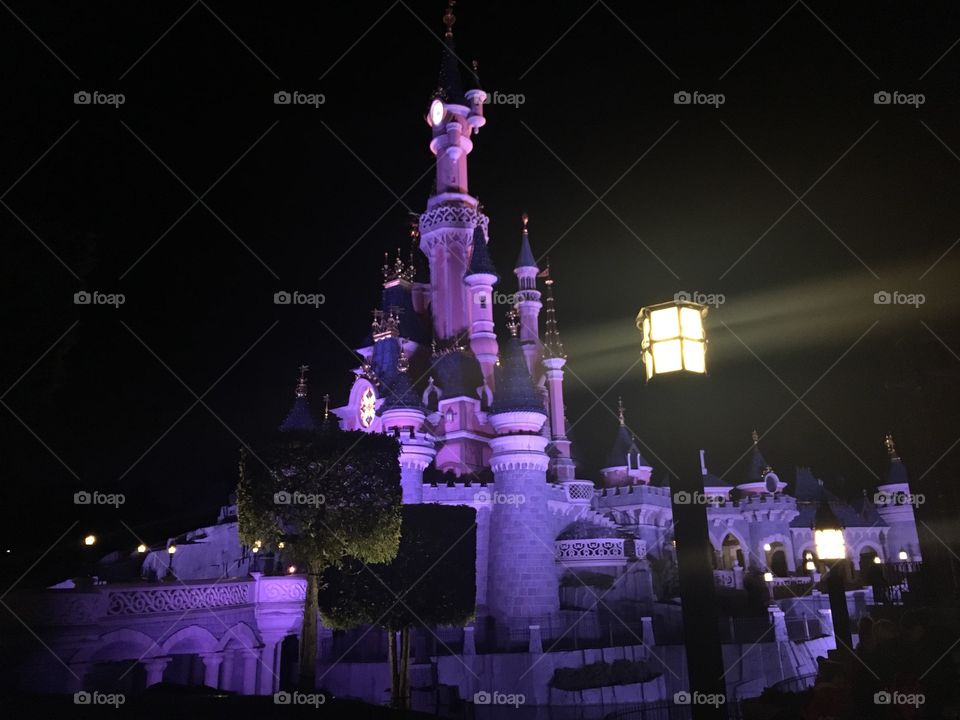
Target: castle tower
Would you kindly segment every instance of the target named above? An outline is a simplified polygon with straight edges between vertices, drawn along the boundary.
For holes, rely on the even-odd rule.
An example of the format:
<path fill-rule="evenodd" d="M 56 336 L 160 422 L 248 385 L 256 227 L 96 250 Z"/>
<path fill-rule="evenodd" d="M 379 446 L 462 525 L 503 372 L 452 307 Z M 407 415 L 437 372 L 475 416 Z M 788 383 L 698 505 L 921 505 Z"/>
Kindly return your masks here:
<path fill-rule="evenodd" d="M 618 408 L 619 426 L 615 440 L 606 460 L 606 466 L 600 470 L 605 486 L 612 487 L 639 484 L 649 484 L 652 473 L 652 468 L 641 453 L 634 436 L 626 426 L 625 419 L 625 409 L 621 397 L 618 401 Z"/>
<path fill-rule="evenodd" d="M 554 280 L 549 275 L 549 262 L 545 274 L 545 282 L 547 289 L 545 333 L 543 343 L 543 364 L 545 368 L 546 384 L 548 392 L 548 405 L 551 443 L 557 452 L 550 460 L 558 481 L 575 479 L 575 467 L 571 457 L 571 443 L 566 434 L 566 423 L 563 390 L 564 366 L 566 362 L 566 356 L 557 326 L 553 288 Z"/>
<path fill-rule="evenodd" d="M 299 370 L 299 377 L 295 392 L 295 401 L 290 411 L 278 429 L 282 432 L 316 432 L 317 426 L 310 409 L 307 397 L 307 387 L 306 374 L 309 369 L 308 365 L 300 365 Z"/>
<path fill-rule="evenodd" d="M 444 16 L 446 30 L 439 83 L 430 103 L 426 119 L 432 130 L 430 150 L 436 157 L 436 188 L 420 218 L 420 248 L 428 258 L 430 270 L 430 293 L 435 335 L 441 340 L 457 338 L 468 330 L 468 292 L 463 280 L 470 256 L 475 228 L 479 225 L 486 227 L 487 218 L 480 213 L 477 200 L 468 191 L 467 158 L 473 148 L 472 136 L 484 125 L 483 106 L 486 95 L 480 88 L 476 72 L 470 73 L 470 88 L 464 93 L 459 61 L 454 49 L 453 28 L 455 21 L 451 2 Z"/>
<path fill-rule="evenodd" d="M 423 497 L 423 473 L 433 460 L 436 454 L 435 445 L 424 431 L 425 411 L 409 376 L 409 362 L 400 339 L 393 338 L 383 344 L 395 344 L 397 358 L 395 371 L 381 376 L 381 387 L 385 398 L 379 410 L 382 417 L 382 426 L 385 433 L 394 435 L 401 444 L 400 464 L 401 470 L 402 500 L 405 504 L 421 504 Z"/>
<path fill-rule="evenodd" d="M 888 469 L 885 483 L 878 486 L 875 501 L 878 513 L 889 526 L 886 536 L 886 546 L 885 550 L 888 561 L 895 562 L 901 559 L 900 553 L 905 551 L 908 561 L 918 561 L 922 559 L 916 524 L 914 496 L 911 492 L 907 471 L 896 449 L 893 437 L 889 432 L 885 437 L 884 442 L 888 456 Z"/>
<path fill-rule="evenodd" d="M 536 278 L 540 272 L 530 246 L 528 230 L 528 216 L 524 213 L 521 246 L 514 272 L 518 279 L 517 306 L 520 317 L 520 339 L 530 375 L 534 375 L 537 371 L 542 355 L 539 336 L 539 314 L 542 307 L 541 294 L 537 289 Z"/>
<path fill-rule="evenodd" d="M 531 380 L 517 333 L 518 327 L 515 314 L 511 312 L 508 319 L 511 336 L 503 348 L 497 374 L 497 391 L 489 418 L 498 436 L 490 440 L 492 455 L 490 463 L 495 478 L 492 502 L 488 568 L 488 606 L 498 622 L 525 626 L 530 619 L 559 611 L 558 577 L 554 552 L 555 540 L 548 503 L 548 486 L 546 476 L 549 460 L 545 450 L 548 440 L 541 433 L 546 417 L 540 394 Z"/>
<path fill-rule="evenodd" d="M 493 319 L 493 287 L 500 279 L 490 257 L 482 226 L 478 225 L 474 230 L 473 247 L 464 281 L 468 287 L 469 299 L 468 310 L 470 338 L 470 347 L 481 366 L 484 380 L 488 387 L 493 389 L 495 385 L 493 376 L 499 350 Z"/>

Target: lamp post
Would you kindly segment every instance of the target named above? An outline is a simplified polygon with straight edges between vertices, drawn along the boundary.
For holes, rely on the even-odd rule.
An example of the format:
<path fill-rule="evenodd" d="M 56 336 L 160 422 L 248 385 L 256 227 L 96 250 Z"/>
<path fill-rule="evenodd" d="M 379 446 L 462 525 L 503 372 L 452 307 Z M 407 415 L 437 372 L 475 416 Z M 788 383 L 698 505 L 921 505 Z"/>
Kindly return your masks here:
<path fill-rule="evenodd" d="M 844 586 L 844 579 L 846 564 L 846 549 L 842 525 L 826 500 L 822 496 L 814 517 L 814 540 L 816 547 L 817 557 L 827 566 L 828 572 L 826 580 L 837 648 L 852 649 L 850 621 Z"/>
<path fill-rule="evenodd" d="M 171 544 L 167 546 L 168 560 L 168 569 L 166 575 L 164 579 L 167 581 L 171 581 L 175 579 L 175 576 L 172 569 L 173 563 L 173 557 L 177 550 L 177 546 L 175 544 Z"/>
<path fill-rule="evenodd" d="M 724 671 L 719 633 L 712 560 L 713 550 L 708 533 L 706 506 L 701 472 L 699 465 L 679 474 L 672 482 L 672 507 L 687 664 L 691 695 L 695 698 L 691 709 L 696 720 L 725 718 L 725 705 L 704 703 L 702 699 L 709 696 L 719 698 L 725 695 Z M 706 375 L 706 336 L 703 323 L 708 307 L 695 303 L 678 300 L 642 308 L 635 323 L 642 334 L 641 350 L 647 382 L 664 383 L 671 375 L 678 386 L 671 388 L 671 401 L 696 418 L 695 397 L 685 398 L 683 388 L 691 386 L 691 378 Z"/>

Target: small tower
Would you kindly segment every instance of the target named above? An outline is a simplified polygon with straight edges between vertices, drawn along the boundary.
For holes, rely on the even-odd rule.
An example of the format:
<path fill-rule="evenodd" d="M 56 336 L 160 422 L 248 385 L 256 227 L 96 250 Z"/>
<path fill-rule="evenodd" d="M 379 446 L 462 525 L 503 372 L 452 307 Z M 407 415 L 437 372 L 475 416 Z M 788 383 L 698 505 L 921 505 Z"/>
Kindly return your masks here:
<path fill-rule="evenodd" d="M 753 447 L 748 472 L 744 482 L 737 485 L 737 489 L 748 496 L 753 495 L 782 493 L 787 484 L 781 481 L 770 464 L 766 461 L 759 448 L 759 436 L 755 428 L 752 433 Z"/>
<path fill-rule="evenodd" d="M 600 470 L 606 487 L 612 487 L 636 484 L 649 484 L 652 472 L 652 467 L 643 457 L 633 435 L 627 427 L 625 420 L 625 409 L 621 398 L 618 398 L 618 413 L 619 425 L 614 442 L 605 462 L 606 466 Z"/>
<path fill-rule="evenodd" d="M 400 339 L 393 341 L 397 347 L 396 367 L 381 379 L 381 387 L 384 394 L 384 400 L 379 410 L 382 420 L 383 431 L 396 437 L 401 445 L 400 463 L 401 471 L 402 501 L 406 504 L 417 504 L 423 501 L 423 473 L 433 460 L 436 454 L 435 444 L 424 431 L 425 410 L 409 375 L 409 362 Z"/>
<path fill-rule="evenodd" d="M 878 486 L 874 501 L 878 514 L 889 526 L 886 536 L 886 548 L 887 558 L 891 561 L 899 561 L 901 551 L 905 552 L 909 561 L 918 561 L 922 560 L 916 524 L 915 511 L 916 497 L 912 494 L 906 468 L 897 451 L 892 434 L 886 433 L 884 443 L 888 458 L 888 466 L 885 483 Z"/>
<path fill-rule="evenodd" d="M 534 375 L 537 371 L 542 354 L 540 346 L 539 329 L 539 314 L 542 307 L 541 294 L 537 288 L 537 277 L 540 272 L 530 246 L 528 227 L 529 217 L 525 212 L 522 217 L 523 226 L 520 250 L 514 272 L 518 280 L 517 305 L 520 318 L 520 339 L 530 375 Z"/>
<path fill-rule="evenodd" d="M 553 291 L 554 280 L 549 273 L 549 260 L 544 274 L 547 290 L 545 334 L 543 344 L 543 357 L 548 395 L 549 425 L 551 443 L 556 450 L 552 455 L 551 462 L 558 481 L 571 480 L 575 479 L 575 467 L 571 457 L 571 443 L 566 434 L 565 405 L 563 391 L 564 367 L 566 363 L 566 356 L 558 329 Z"/>
<path fill-rule="evenodd" d="M 306 365 L 300 365 L 299 370 L 299 378 L 296 386 L 294 404 L 279 428 L 280 432 L 316 432 L 318 428 L 310 409 L 307 397 L 307 385 L 306 374 L 310 367 Z"/>
<path fill-rule="evenodd" d="M 481 366 L 484 380 L 489 388 L 494 389 L 494 369 L 496 365 L 499 351 L 493 317 L 493 287 L 500 279 L 490 256 L 482 226 L 478 225 L 474 230 L 472 251 L 469 265 L 464 276 L 464 281 L 468 287 L 470 301 L 468 306 L 470 347 Z"/>
<path fill-rule="evenodd" d="M 539 432 L 547 419 L 540 393 L 531 380 L 517 333 L 519 325 L 512 310 L 507 319 L 511 335 L 501 349 L 501 363 L 497 370 L 497 389 L 489 420 L 498 436 L 489 441 L 492 452 L 490 463 L 494 476 L 494 491 L 492 498 L 488 568 L 488 604 L 497 621 L 508 626 L 527 622 L 525 618 L 545 616 L 560 610 L 555 557 L 555 534 L 548 502 L 549 496 L 546 476 L 549 460 L 545 451 L 548 440 Z"/>

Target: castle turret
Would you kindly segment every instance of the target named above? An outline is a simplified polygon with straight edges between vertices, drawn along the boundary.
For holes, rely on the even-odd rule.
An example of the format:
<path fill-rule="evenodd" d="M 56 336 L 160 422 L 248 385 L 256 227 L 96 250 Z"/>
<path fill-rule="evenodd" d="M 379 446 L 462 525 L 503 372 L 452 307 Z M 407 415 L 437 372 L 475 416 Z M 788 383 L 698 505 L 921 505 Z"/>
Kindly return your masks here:
<path fill-rule="evenodd" d="M 435 444 L 424 430 L 425 411 L 409 375 L 409 362 L 400 339 L 391 339 L 382 345 L 395 344 L 397 361 L 394 371 L 381 377 L 381 387 L 384 399 L 379 411 L 382 417 L 383 432 L 394 435 L 401 445 L 400 459 L 402 494 L 404 504 L 422 503 L 423 493 L 423 473 L 436 456 Z"/>
<path fill-rule="evenodd" d="M 485 383 L 492 390 L 495 384 L 493 377 L 499 350 L 493 318 L 493 286 L 500 280 L 488 251 L 487 242 L 482 226 L 478 225 L 474 230 L 473 245 L 469 265 L 464 276 L 464 281 L 468 287 L 470 301 L 468 305 L 470 347 L 481 366 Z"/>
<path fill-rule="evenodd" d="M 559 599 L 554 548 L 555 539 L 548 507 L 548 487 L 546 476 L 549 461 L 545 450 L 548 440 L 539 432 L 547 419 L 540 393 L 531 380 L 517 333 L 519 326 L 512 310 L 507 319 L 511 336 L 502 348 L 500 365 L 497 372 L 497 390 L 489 418 L 498 436 L 489 440 L 492 451 L 490 463 L 495 478 L 492 503 L 489 559 L 488 604 L 498 622 L 525 625 L 533 617 L 541 617 L 559 610 Z"/>
<path fill-rule="evenodd" d="M 759 435 L 755 429 L 752 433 L 753 446 L 747 475 L 744 481 L 735 487 L 746 495 L 773 494 L 782 492 L 786 486 L 785 482 L 781 481 L 771 466 L 764 457 L 759 448 Z"/>
<path fill-rule="evenodd" d="M 306 365 L 301 365 L 299 369 L 300 373 L 295 392 L 295 401 L 290 411 L 278 429 L 282 432 L 316 432 L 317 426 L 310 409 L 307 397 L 307 388 L 306 373 L 310 368 Z"/>
<path fill-rule="evenodd" d="M 454 48 L 453 27 L 456 20 L 450 4 L 444 15 L 446 30 L 439 83 L 430 103 L 426 119 L 432 130 L 430 150 L 436 157 L 436 190 L 428 200 L 427 211 L 420 216 L 420 248 L 428 259 L 430 270 L 430 293 L 435 335 L 442 340 L 457 338 L 468 330 L 468 294 L 463 279 L 471 252 L 474 230 L 479 225 L 486 226 L 487 218 L 480 213 L 477 200 L 468 192 L 467 158 L 473 148 L 472 136 L 484 125 L 483 106 L 486 94 L 476 86 L 464 92 L 459 60 Z M 475 72 L 470 74 L 471 85 L 478 84 Z"/>
<path fill-rule="evenodd" d="M 571 442 L 567 437 L 563 389 L 564 367 L 567 362 L 557 323 L 553 289 L 554 279 L 549 275 L 549 262 L 545 275 L 545 284 L 547 288 L 545 333 L 543 343 L 543 361 L 548 398 L 550 440 L 556 452 L 551 454 L 551 463 L 558 481 L 575 479 L 575 467 L 571 454 Z"/>
<path fill-rule="evenodd" d="M 893 437 L 889 432 L 885 437 L 884 442 L 888 457 L 888 467 L 885 482 L 878 486 L 874 501 L 878 514 L 889 526 L 886 536 L 886 556 L 892 561 L 903 560 L 918 561 L 922 559 L 917 531 L 914 507 L 917 503 L 917 496 L 912 493 L 906 468 L 896 449 Z"/>
<path fill-rule="evenodd" d="M 618 398 L 618 416 L 619 424 L 614 442 L 605 461 L 605 466 L 600 471 L 606 486 L 611 487 L 630 485 L 639 483 L 649 484 L 652 472 L 652 467 L 642 455 L 634 436 L 626 426 L 625 417 L 625 409 L 621 398 Z"/>
<path fill-rule="evenodd" d="M 537 289 L 537 278 L 539 270 L 530 245 L 528 229 L 529 216 L 525 212 L 522 217 L 523 225 L 520 250 L 514 272 L 518 280 L 517 305 L 520 318 L 520 338 L 530 375 L 535 374 L 542 356 L 539 335 L 539 314 L 542 307 L 541 294 Z"/>

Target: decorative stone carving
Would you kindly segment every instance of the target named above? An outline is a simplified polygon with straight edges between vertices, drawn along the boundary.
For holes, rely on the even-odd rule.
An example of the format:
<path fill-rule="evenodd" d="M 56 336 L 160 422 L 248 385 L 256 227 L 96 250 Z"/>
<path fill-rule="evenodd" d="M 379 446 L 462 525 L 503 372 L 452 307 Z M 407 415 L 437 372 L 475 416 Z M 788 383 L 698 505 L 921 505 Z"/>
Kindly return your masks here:
<path fill-rule="evenodd" d="M 107 616 L 133 615 L 172 612 L 182 612 L 188 610 L 243 605 L 251 603 L 249 592 L 250 582 L 178 587 L 120 590 L 110 591 L 108 598 Z"/>

